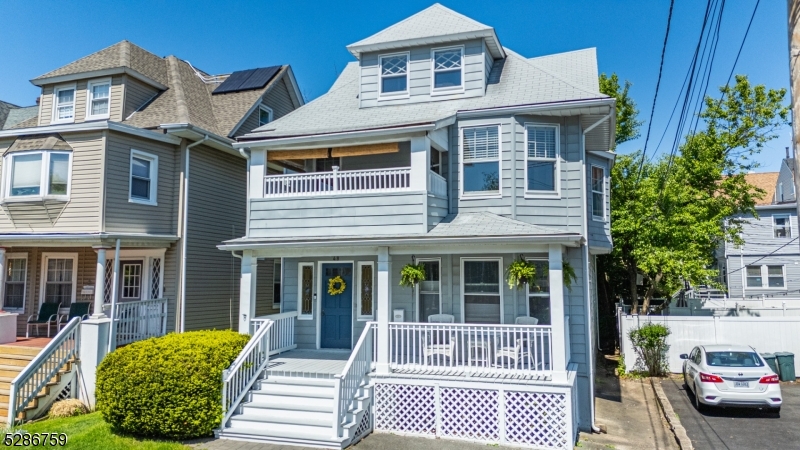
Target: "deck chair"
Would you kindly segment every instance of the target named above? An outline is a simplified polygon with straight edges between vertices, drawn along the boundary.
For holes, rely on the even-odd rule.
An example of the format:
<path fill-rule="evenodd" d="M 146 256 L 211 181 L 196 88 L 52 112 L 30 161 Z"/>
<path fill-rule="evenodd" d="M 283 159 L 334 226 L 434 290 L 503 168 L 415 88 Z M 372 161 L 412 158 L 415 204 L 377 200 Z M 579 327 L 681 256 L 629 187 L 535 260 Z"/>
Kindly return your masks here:
<path fill-rule="evenodd" d="M 29 333 L 31 327 L 36 327 L 37 337 L 39 334 L 39 328 L 42 324 L 47 326 L 47 337 L 50 338 L 50 323 L 57 323 L 58 317 L 58 312 L 60 307 L 60 303 L 42 303 L 39 310 L 39 313 L 30 315 L 27 321 L 26 338 L 30 338 Z"/>
<path fill-rule="evenodd" d="M 58 323 L 58 332 L 71 320 L 75 317 L 79 317 L 83 320 L 89 319 L 89 311 L 92 303 L 88 302 L 78 302 L 70 304 L 70 309 L 68 314 L 60 315 Z"/>
<path fill-rule="evenodd" d="M 527 354 L 529 363 L 529 369 L 534 369 L 535 360 L 533 352 L 534 352 L 536 347 L 535 341 L 532 346 L 530 341 L 531 337 L 528 333 L 523 333 L 522 342 L 521 341 L 522 346 L 521 350 L 523 354 Z M 515 325 L 538 325 L 538 318 L 527 316 L 518 316 L 515 320 Z"/>
<path fill-rule="evenodd" d="M 438 357 L 437 360 L 444 357 L 449 358 L 449 362 L 452 366 L 455 361 L 456 347 L 457 341 L 456 334 L 452 331 L 430 330 L 427 333 L 423 355 L 427 363 L 428 357 Z M 455 319 L 454 315 L 442 314 L 435 314 L 428 316 L 428 323 L 454 323 Z"/>

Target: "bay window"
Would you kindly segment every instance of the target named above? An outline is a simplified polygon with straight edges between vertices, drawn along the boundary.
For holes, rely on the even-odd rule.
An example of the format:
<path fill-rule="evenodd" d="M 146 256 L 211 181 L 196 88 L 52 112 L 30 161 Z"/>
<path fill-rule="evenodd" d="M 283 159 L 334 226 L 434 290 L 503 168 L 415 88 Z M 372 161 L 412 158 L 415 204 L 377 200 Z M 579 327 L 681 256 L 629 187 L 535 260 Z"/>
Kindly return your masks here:
<path fill-rule="evenodd" d="M 528 125 L 526 127 L 526 192 L 548 194 L 557 194 L 559 189 L 559 172 L 558 125 Z"/>
<path fill-rule="evenodd" d="M 75 87 L 73 84 L 72 86 L 55 88 L 54 93 L 53 110 L 52 123 L 68 123 L 74 121 L 75 107 Z"/>
<path fill-rule="evenodd" d="M 87 102 L 86 119 L 101 119 L 109 117 L 109 109 L 111 80 L 109 79 L 91 81 L 88 83 L 87 92 Z"/>
<path fill-rule="evenodd" d="M 464 323 L 478 323 L 497 324 L 502 323 L 502 278 L 501 273 L 502 259 L 462 259 L 462 281 Z"/>
<path fill-rule="evenodd" d="M 56 151 L 15 152 L 4 158 L 4 166 L 8 168 L 6 172 L 5 191 L 5 197 L 23 199 L 27 197 L 36 198 L 47 196 L 52 197 L 65 197 L 69 195 L 69 190 L 71 159 L 71 152 Z"/>
<path fill-rule="evenodd" d="M 495 126 L 464 128 L 462 132 L 462 146 L 463 150 L 462 169 L 462 192 L 467 195 L 484 194 L 500 194 L 500 160 L 499 127 Z"/>

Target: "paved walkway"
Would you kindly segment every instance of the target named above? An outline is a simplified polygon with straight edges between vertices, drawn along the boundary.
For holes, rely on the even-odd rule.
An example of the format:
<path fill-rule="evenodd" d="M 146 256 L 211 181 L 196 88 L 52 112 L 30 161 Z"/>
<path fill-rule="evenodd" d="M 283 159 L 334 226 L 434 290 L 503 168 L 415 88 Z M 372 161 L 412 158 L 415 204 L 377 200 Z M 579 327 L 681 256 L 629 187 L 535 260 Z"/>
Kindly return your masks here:
<path fill-rule="evenodd" d="M 503 448 L 495 446 L 451 440 L 419 438 L 380 433 L 372 433 L 350 449 L 355 450 L 428 450 L 432 448 L 439 450 L 486 450 L 490 447 Z M 199 450 L 317 450 L 312 448 L 263 444 L 221 439 L 190 445 Z"/>
<path fill-rule="evenodd" d="M 614 376 L 602 373 L 600 368 L 596 382 L 596 424 L 606 426 L 607 434 L 595 434 L 581 433 L 578 447 L 592 449 L 647 450 L 675 450 L 679 448 L 660 411 L 651 386 L 647 380 L 620 380 Z"/>
<path fill-rule="evenodd" d="M 662 381 L 662 387 L 681 423 L 684 427 L 696 450 L 796 449 L 800 446 L 800 383 L 781 383 L 781 389 L 784 402 L 779 418 L 773 414 L 755 409 L 729 408 L 712 409 L 701 414 L 697 412 L 692 403 L 691 391 L 685 392 L 682 377 L 678 375 Z"/>

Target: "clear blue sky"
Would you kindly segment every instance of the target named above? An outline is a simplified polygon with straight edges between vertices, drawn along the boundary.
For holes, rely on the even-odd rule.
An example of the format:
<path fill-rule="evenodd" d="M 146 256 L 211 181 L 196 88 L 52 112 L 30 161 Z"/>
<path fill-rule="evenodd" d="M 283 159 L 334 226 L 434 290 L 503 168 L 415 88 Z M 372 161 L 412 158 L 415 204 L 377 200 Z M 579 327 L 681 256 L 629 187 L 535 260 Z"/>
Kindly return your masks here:
<path fill-rule="evenodd" d="M 0 99 L 22 105 L 32 105 L 39 92 L 28 80 L 126 38 L 161 56 L 173 54 L 212 74 L 277 64 L 292 64 L 304 96 L 309 100 L 325 92 L 346 63 L 353 59 L 344 46 L 370 35 L 430 5 L 430 0 L 407 0 L 403 2 L 343 1 L 332 2 L 244 0 L 238 1 L 204 0 L 182 1 L 21 1 L 1 0 L 0 6 L 3 28 L 0 37 Z M 495 28 L 503 45 L 527 57 L 596 46 L 601 72 L 615 72 L 634 83 L 631 92 L 646 120 L 651 108 L 669 4 L 668 0 L 514 1 L 442 1 L 444 5 Z M 762 0 L 736 71 L 750 76 L 753 82 L 777 88 L 789 86 L 786 4 L 784 0 Z M 696 43 L 705 6 L 701 0 L 677 0 L 652 135 L 660 137 L 676 99 Z M 709 91 L 725 83 L 756 0 L 728 0 L 723 18 L 720 42 Z M 788 127 L 762 152 L 759 171 L 776 170 L 792 137 Z M 644 138 L 619 146 L 622 154 L 643 147 Z"/>

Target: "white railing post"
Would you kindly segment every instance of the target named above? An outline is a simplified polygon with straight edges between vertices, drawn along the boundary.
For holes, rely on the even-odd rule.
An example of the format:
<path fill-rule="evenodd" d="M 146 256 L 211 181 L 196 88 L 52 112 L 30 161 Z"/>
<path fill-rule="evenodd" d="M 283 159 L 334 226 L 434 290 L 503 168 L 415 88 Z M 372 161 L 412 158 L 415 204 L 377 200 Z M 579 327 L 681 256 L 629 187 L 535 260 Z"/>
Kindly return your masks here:
<path fill-rule="evenodd" d="M 257 330 L 228 369 L 222 373 L 223 395 L 222 400 L 223 418 L 220 426 L 225 427 L 229 419 L 268 364 L 269 360 L 270 336 L 274 322 L 266 320 L 266 323 Z"/>
<path fill-rule="evenodd" d="M 559 244 L 551 244 L 549 247 L 549 271 L 550 297 L 552 324 L 552 364 L 551 368 L 554 373 L 554 379 L 561 381 L 566 381 L 566 336 L 565 323 L 563 319 L 565 315 L 564 300 L 563 269 L 563 247 Z"/>
<path fill-rule="evenodd" d="M 332 166 L 333 192 L 338 192 L 339 190 L 339 178 L 338 176 L 339 166 Z"/>
<path fill-rule="evenodd" d="M 378 253 L 378 259 L 377 286 L 378 289 L 377 302 L 378 331 L 378 358 L 376 368 L 377 373 L 385 374 L 389 373 L 389 354 L 390 350 L 389 333 L 389 320 L 391 313 L 390 296 L 391 298 L 391 282 L 390 278 L 391 266 L 390 257 L 388 251 L 388 247 L 380 247 Z"/>

